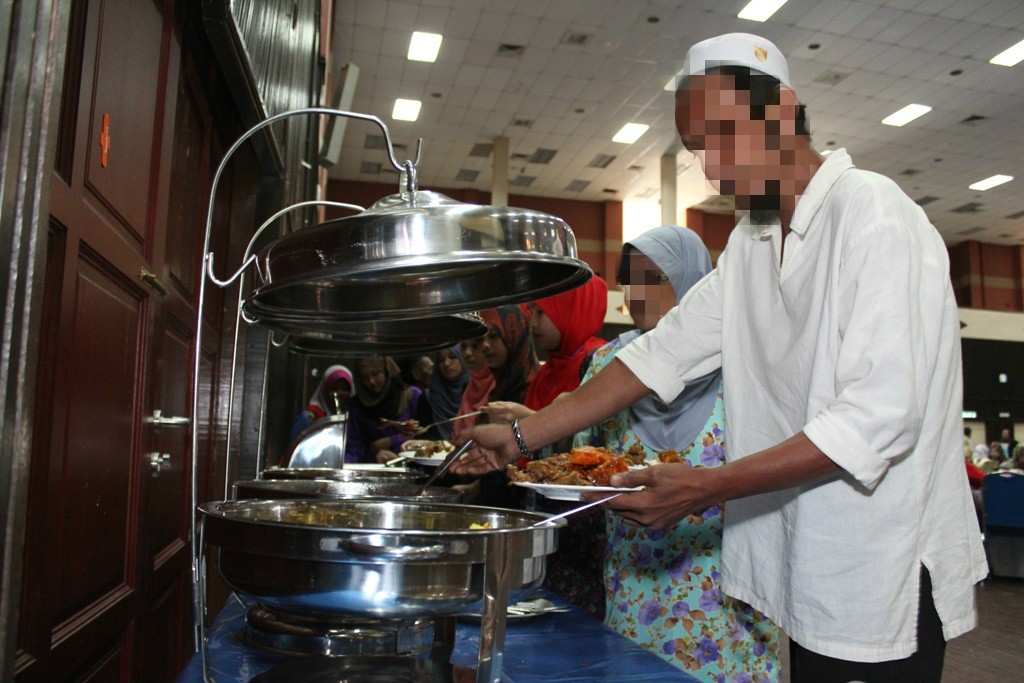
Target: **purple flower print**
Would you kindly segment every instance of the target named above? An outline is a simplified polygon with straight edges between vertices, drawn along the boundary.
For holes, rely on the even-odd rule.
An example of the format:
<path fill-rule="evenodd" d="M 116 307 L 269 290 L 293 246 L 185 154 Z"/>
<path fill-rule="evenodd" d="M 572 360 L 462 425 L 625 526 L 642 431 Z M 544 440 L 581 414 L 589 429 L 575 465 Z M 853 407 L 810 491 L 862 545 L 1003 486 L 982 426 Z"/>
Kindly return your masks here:
<path fill-rule="evenodd" d="M 647 532 L 647 536 L 648 540 L 653 541 L 658 541 L 665 537 L 667 531 L 663 529 L 659 530 L 652 530 Z"/>
<path fill-rule="evenodd" d="M 729 683 L 726 681 L 726 677 L 724 673 L 721 673 L 716 676 L 714 683 Z"/>
<path fill-rule="evenodd" d="M 725 459 L 724 449 L 719 444 L 715 443 L 707 446 L 703 449 L 700 455 L 700 460 L 701 464 L 707 467 L 712 467 L 724 463 Z"/>
<path fill-rule="evenodd" d="M 702 666 L 717 660 L 719 655 L 718 647 L 714 641 L 706 636 L 700 642 L 697 650 L 693 653 L 695 658 Z"/>
<path fill-rule="evenodd" d="M 718 570 L 716 569 L 712 569 L 710 573 L 710 576 L 712 580 L 716 583 L 720 581 L 720 574 Z"/>
<path fill-rule="evenodd" d="M 629 607 L 627 602 L 618 602 L 617 607 L 618 611 L 623 614 L 627 613 Z"/>
<path fill-rule="evenodd" d="M 753 680 L 747 672 L 743 671 L 737 674 L 733 679 L 734 683 L 753 683 Z"/>
<path fill-rule="evenodd" d="M 688 552 L 683 552 L 670 561 L 667 568 L 671 578 L 678 581 L 683 579 L 685 574 L 692 570 L 694 559 Z"/>
<path fill-rule="evenodd" d="M 719 438 L 722 436 L 723 432 L 721 428 L 717 426 L 715 426 L 711 431 L 714 436 Z"/>
<path fill-rule="evenodd" d="M 677 648 L 675 640 L 668 640 L 663 644 L 662 649 L 663 653 L 667 655 L 672 655 L 676 652 Z"/>
<path fill-rule="evenodd" d="M 660 615 L 661 604 L 657 601 L 652 599 L 644 602 L 640 607 L 638 619 L 639 623 L 646 626 L 651 625 Z"/>
<path fill-rule="evenodd" d="M 662 559 L 665 554 L 664 548 L 657 548 L 653 550 L 653 557 L 658 560 Z"/>
<path fill-rule="evenodd" d="M 613 573 L 612 582 L 612 593 L 616 595 L 622 586 L 621 573 L 617 571 Z"/>
<path fill-rule="evenodd" d="M 712 519 L 720 514 L 720 509 L 718 505 L 714 505 L 706 510 L 702 513 L 702 519 L 707 520 Z"/>
<path fill-rule="evenodd" d="M 718 588 L 710 588 L 703 592 L 698 601 L 699 608 L 706 612 L 710 612 L 718 610 L 721 605 L 721 594 Z"/>
<path fill-rule="evenodd" d="M 689 616 L 690 608 L 687 602 L 676 602 L 672 607 L 671 611 L 673 616 L 681 619 Z"/>
<path fill-rule="evenodd" d="M 766 648 L 765 644 L 759 641 L 754 643 L 753 650 L 753 654 L 758 657 L 762 656 L 765 652 Z"/>
<path fill-rule="evenodd" d="M 639 569 L 645 568 L 650 566 L 652 562 L 652 550 L 650 546 L 646 545 L 642 545 L 639 549 L 639 551 L 635 559 L 635 566 Z"/>

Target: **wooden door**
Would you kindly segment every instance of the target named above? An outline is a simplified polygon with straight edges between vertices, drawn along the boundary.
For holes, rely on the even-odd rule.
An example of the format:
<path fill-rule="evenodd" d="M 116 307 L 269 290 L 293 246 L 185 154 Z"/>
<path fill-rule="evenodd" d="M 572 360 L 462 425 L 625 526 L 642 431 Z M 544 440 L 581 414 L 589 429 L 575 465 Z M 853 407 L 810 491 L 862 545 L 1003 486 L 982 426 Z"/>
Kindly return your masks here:
<path fill-rule="evenodd" d="M 196 267 L 210 174 L 213 124 L 200 87 L 186 83 L 198 70 L 183 71 L 181 26 L 169 0 L 75 0 L 58 153 L 51 189 L 51 217 L 28 519 L 17 673 L 18 681 L 171 681 L 192 648 L 188 533 L 191 457 L 188 427 L 161 424 L 155 418 L 187 417 L 191 411 L 191 373 L 198 284 Z M 218 338 L 209 332 L 203 364 L 208 390 L 215 384 Z"/>

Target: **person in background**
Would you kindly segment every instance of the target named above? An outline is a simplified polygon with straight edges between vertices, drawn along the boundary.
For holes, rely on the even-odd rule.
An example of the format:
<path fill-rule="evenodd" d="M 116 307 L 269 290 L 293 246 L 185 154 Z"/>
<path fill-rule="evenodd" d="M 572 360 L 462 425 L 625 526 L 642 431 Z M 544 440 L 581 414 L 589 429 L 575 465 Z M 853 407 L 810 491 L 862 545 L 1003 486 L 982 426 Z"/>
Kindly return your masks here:
<path fill-rule="evenodd" d="M 971 439 L 972 433 L 972 429 L 969 427 L 964 427 L 963 447 L 964 446 L 965 457 L 968 457 L 973 451 L 973 443 Z"/>
<path fill-rule="evenodd" d="M 780 632 L 772 622 L 746 604 L 725 595 L 719 585 L 724 509 L 716 505 L 701 514 L 693 514 L 661 532 L 631 525 L 617 515 L 602 515 L 607 541 L 601 585 L 606 606 L 604 620 L 608 626 L 676 666 L 705 681 L 724 673 L 726 681 L 739 680 L 743 672 L 753 681 L 779 681 Z M 716 467 L 724 465 L 727 434 L 720 370 L 692 382 L 670 403 L 648 395 L 620 413 L 576 435 L 574 446 L 602 446 L 619 453 L 641 446 L 649 464 L 658 464 L 658 452 L 673 450 L 689 467 Z M 710 254 L 696 233 L 680 226 L 660 226 L 624 244 L 618 274 L 636 328 L 598 349 L 583 382 L 589 381 L 613 360 L 619 351 L 658 323 L 711 268 Z M 567 576 L 565 588 L 582 585 L 579 577 Z M 700 651 L 713 652 L 714 656 L 692 656 Z"/>
<path fill-rule="evenodd" d="M 296 416 L 291 427 L 289 441 L 293 442 L 303 430 L 310 426 L 313 422 L 330 414 L 340 414 L 348 410 L 349 401 L 355 394 L 355 388 L 353 376 L 350 370 L 343 365 L 332 365 L 325 371 L 321 380 L 310 398 L 306 407 Z"/>
<path fill-rule="evenodd" d="M 481 313 L 488 330 L 481 344 L 481 352 L 496 384 L 488 394 L 486 403 L 495 401 L 521 404 L 525 397 L 528 387 L 538 371 L 538 363 L 529 328 L 529 314 L 525 306 L 510 305 L 486 310 Z M 520 506 L 520 494 L 509 486 L 507 475 L 503 470 L 486 474 L 480 478 L 477 504 L 512 508 Z M 488 421 L 489 415 L 483 415 L 477 424 Z"/>
<path fill-rule="evenodd" d="M 466 387 L 470 378 L 458 346 L 454 346 L 437 352 L 436 368 L 432 375 L 427 395 L 432 411 L 434 421 L 446 420 L 459 415 L 458 410 Z M 454 423 L 449 422 L 437 426 L 439 436 L 447 440 L 451 435 Z"/>
<path fill-rule="evenodd" d="M 527 389 L 523 404 L 534 412 L 548 405 L 560 395 L 578 387 L 594 351 L 606 343 L 596 336 L 603 325 L 607 309 L 608 287 L 603 279 L 595 275 L 586 283 L 570 291 L 533 302 L 528 305 L 530 312 L 529 329 L 535 345 L 546 353 L 546 360 Z"/>
<path fill-rule="evenodd" d="M 1001 429 L 1000 443 L 1005 457 L 1008 461 L 1012 456 L 1017 446 L 1018 442 L 1013 438 L 1011 429 L 1007 428 Z"/>
<path fill-rule="evenodd" d="M 997 467 L 1001 466 L 1007 459 L 1002 443 L 998 441 L 991 441 L 988 446 L 989 458 L 996 463 Z"/>
<path fill-rule="evenodd" d="M 789 634 L 792 683 L 839 681 L 940 683 L 947 640 L 973 629 L 977 622 L 973 585 L 988 574 L 978 527 L 964 522 L 973 507 L 962 463 L 962 373 L 960 329 L 945 245 L 923 211 L 889 178 L 856 168 L 843 148 L 824 158 L 813 149 L 804 111 L 790 82 L 787 61 L 775 45 L 760 36 L 736 32 L 702 41 L 689 49 L 677 82 L 675 122 L 683 145 L 697 156 L 707 177 L 744 212 L 714 270 L 696 284 L 656 328 L 622 349 L 609 365 L 573 393 L 511 426 L 482 424 L 464 436 L 476 446 L 451 467 L 456 474 L 482 474 L 556 440 L 607 419 L 652 392 L 668 403 L 713 370 L 721 367 L 730 429 L 726 464 L 715 468 L 662 464 L 612 476 L 613 486 L 645 488 L 609 499 L 604 505 L 633 524 L 661 530 L 726 501 L 721 577 L 723 591 L 756 607 Z M 690 655 L 706 656 L 703 646 Z"/>
<path fill-rule="evenodd" d="M 434 359 L 427 355 L 419 355 L 403 358 L 397 361 L 401 374 L 402 381 L 408 386 L 415 386 L 425 393 L 429 389 L 435 369 Z"/>
<path fill-rule="evenodd" d="M 459 346 L 466 368 L 469 373 L 469 380 L 465 388 L 457 412 L 460 416 L 476 412 L 487 403 L 496 383 L 495 379 L 483 355 L 482 348 L 483 338 L 461 342 Z M 470 428 L 478 422 L 480 416 L 472 416 L 454 423 L 451 435 L 453 439 L 458 437 L 460 431 Z"/>
<path fill-rule="evenodd" d="M 392 425 L 388 425 L 382 421 L 403 422 L 414 420 L 424 427 L 433 421 L 429 403 L 418 388 L 407 386 L 401 381 L 399 368 L 390 356 L 368 356 L 357 360 L 355 377 L 356 395 L 351 403 L 350 418 L 354 428 L 350 438 L 346 447 L 346 462 L 385 462 L 394 458 L 404 442 L 412 438 L 437 439 L 435 427 L 423 435 L 416 435 Z"/>

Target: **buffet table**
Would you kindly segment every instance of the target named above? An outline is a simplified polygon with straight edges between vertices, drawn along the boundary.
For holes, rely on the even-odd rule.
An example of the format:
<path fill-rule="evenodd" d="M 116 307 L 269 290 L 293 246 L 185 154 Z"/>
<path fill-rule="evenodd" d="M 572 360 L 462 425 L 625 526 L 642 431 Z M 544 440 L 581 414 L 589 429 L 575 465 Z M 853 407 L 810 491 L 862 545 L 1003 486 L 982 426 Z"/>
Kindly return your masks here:
<path fill-rule="evenodd" d="M 568 611 L 509 621 L 507 627 L 502 674 L 504 683 L 650 683 L 697 683 L 697 679 L 674 667 L 608 628 L 579 609 L 572 606 Z M 211 672 L 218 683 L 247 683 L 255 676 L 296 657 L 274 654 L 243 645 L 236 637 L 244 622 L 244 609 L 233 597 L 210 627 L 210 654 Z M 459 621 L 452 663 L 473 667 L 477 662 L 479 625 Z M 177 679 L 177 683 L 204 683 L 199 654 L 192 657 Z M 547 592 L 543 595 L 560 607 L 568 604 Z"/>

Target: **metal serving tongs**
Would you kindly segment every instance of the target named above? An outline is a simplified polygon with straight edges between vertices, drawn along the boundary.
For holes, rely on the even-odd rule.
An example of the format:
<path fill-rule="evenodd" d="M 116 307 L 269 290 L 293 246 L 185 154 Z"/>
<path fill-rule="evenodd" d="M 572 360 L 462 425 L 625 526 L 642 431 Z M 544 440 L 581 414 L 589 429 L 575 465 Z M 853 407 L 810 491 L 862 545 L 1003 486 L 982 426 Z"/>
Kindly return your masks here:
<path fill-rule="evenodd" d="M 558 514 L 553 515 L 531 525 L 530 528 L 540 528 L 556 520 L 569 516 L 587 509 L 604 503 L 623 494 L 621 493 L 616 493 L 599 500 L 589 502 Z"/>
<path fill-rule="evenodd" d="M 475 444 L 475 440 L 470 439 L 458 448 L 452 451 L 438 467 L 434 471 L 428 479 L 420 486 L 415 495 L 422 495 L 450 466 L 454 461 L 462 457 Z"/>
<path fill-rule="evenodd" d="M 421 435 L 430 429 L 439 425 L 448 423 L 482 414 L 484 411 L 477 411 L 455 416 L 447 419 L 436 421 L 423 426 L 418 426 L 414 429 L 407 428 L 407 423 L 383 418 L 380 421 L 384 426 L 397 428 L 401 432 L 405 434 L 417 436 Z"/>

